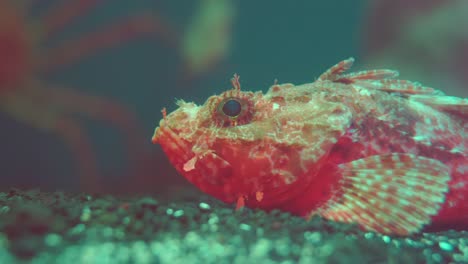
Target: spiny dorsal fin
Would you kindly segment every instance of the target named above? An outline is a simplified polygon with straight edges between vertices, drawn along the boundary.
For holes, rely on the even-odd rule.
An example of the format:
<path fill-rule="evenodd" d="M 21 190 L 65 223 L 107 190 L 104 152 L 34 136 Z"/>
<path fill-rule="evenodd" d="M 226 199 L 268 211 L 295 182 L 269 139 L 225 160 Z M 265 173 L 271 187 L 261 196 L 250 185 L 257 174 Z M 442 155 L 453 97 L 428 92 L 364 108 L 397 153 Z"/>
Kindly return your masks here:
<path fill-rule="evenodd" d="M 432 95 L 441 95 L 441 92 L 433 88 L 421 85 L 420 83 L 406 80 L 394 79 L 384 79 L 380 80 L 361 80 L 353 82 L 353 83 L 364 87 L 370 89 L 376 89 L 382 91 L 393 93 L 397 93 L 409 95 L 421 94 Z"/>
<path fill-rule="evenodd" d="M 343 73 L 351 68 L 354 62 L 354 58 L 349 58 L 336 64 L 319 76 L 318 81 L 330 81 L 358 85 L 366 88 L 379 90 L 387 92 L 404 94 L 409 95 L 419 94 L 442 95 L 444 94 L 442 92 L 433 88 L 425 86 L 417 82 L 406 80 L 395 79 L 399 75 L 398 71 L 384 69 L 368 70 L 343 74 Z"/>
<path fill-rule="evenodd" d="M 350 69 L 354 63 L 354 59 L 355 58 L 351 57 L 347 59 L 342 61 L 341 61 L 330 68 L 319 76 L 317 80 L 319 81 L 323 81 L 327 80 L 330 81 L 334 81 L 340 77 L 342 73 Z"/>
<path fill-rule="evenodd" d="M 340 165 L 340 171 L 342 175 L 342 184 L 340 193 L 320 210 L 319 214 L 329 220 L 352 223 L 357 223 L 364 229 L 381 233 L 390 234 L 405 235 L 420 231 L 423 226 L 431 222 L 431 217 L 437 213 L 445 199 L 445 194 L 448 190 L 449 168 L 437 160 L 430 159 L 409 154 L 388 154 L 373 156 Z"/>
<path fill-rule="evenodd" d="M 414 95 L 409 97 L 409 99 L 423 103 L 432 107 L 440 111 L 447 112 L 454 115 L 460 116 L 468 120 L 468 98 L 462 98 L 451 96 L 442 96 L 420 95 Z"/>
<path fill-rule="evenodd" d="M 336 81 L 341 82 L 348 82 L 350 83 L 359 80 L 380 80 L 397 77 L 399 75 L 398 71 L 391 70 L 385 69 L 378 69 L 376 70 L 368 70 L 350 73 L 341 75 Z"/>

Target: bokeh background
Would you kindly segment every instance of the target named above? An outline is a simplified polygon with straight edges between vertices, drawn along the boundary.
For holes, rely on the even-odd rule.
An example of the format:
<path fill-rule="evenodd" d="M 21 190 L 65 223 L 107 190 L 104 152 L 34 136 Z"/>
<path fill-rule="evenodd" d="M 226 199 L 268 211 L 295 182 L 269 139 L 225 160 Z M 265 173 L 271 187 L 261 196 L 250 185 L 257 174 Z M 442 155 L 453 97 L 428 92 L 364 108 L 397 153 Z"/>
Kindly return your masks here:
<path fill-rule="evenodd" d="M 0 109 L 0 188 L 38 188 L 49 190 L 114 192 L 162 192 L 189 185 L 172 168 L 159 147 L 151 144 L 150 140 L 155 128 L 162 116 L 160 110 L 166 106 L 169 112 L 175 109 L 175 99 L 180 98 L 202 104 L 208 96 L 230 88 L 229 80 L 234 73 L 240 74 L 243 90 L 265 90 L 276 80 L 299 84 L 312 81 L 330 66 L 341 60 L 352 56 L 356 58 L 356 70 L 367 68 L 389 68 L 399 70 L 401 78 L 418 81 L 452 95 L 468 97 L 468 15 L 468 2 L 435 0 L 312 1 L 300 0 L 289 3 L 283 1 L 211 0 L 142 0 L 136 1 L 116 0 L 88 1 L 100 3 L 69 22 L 61 32 L 45 40 L 45 46 L 52 46 L 56 43 L 118 24 L 132 16 L 151 16 L 155 25 L 153 34 L 136 34 L 132 38 L 104 47 L 69 64 L 47 72 L 35 72 L 35 78 L 39 78 L 47 84 L 61 84 L 81 95 L 95 96 L 119 105 L 127 115 L 135 119 L 134 138 L 130 139 L 108 120 L 99 120 L 82 113 L 68 113 L 59 108 L 56 115 L 64 115 L 79 124 L 79 128 L 87 134 L 89 143 L 93 150 L 90 157 L 99 165 L 95 186 L 84 185 L 77 160 L 77 155 L 56 131 L 44 130 Z M 31 0 L 31 6 L 26 15 L 27 23 L 40 27 L 42 14 L 55 7 L 74 0 Z M 73 104 L 74 99 L 66 97 L 58 99 L 51 97 L 45 100 L 46 105 Z M 8 25 L 8 19 L 0 16 L 0 41 L 8 40 L 9 34 L 3 34 Z M 10 54 L 12 47 L 0 44 L 0 54 Z M 27 111 L 42 111 L 42 105 L 32 105 Z M 127 146 L 129 140 L 137 150 L 129 152 Z M 0 96 L 6 98 L 4 90 L 0 78 Z M 12 93 L 20 88 L 8 89 Z M 15 0 L 0 0 L 7 3 Z M 0 65 L 5 62 L 0 56 Z"/>

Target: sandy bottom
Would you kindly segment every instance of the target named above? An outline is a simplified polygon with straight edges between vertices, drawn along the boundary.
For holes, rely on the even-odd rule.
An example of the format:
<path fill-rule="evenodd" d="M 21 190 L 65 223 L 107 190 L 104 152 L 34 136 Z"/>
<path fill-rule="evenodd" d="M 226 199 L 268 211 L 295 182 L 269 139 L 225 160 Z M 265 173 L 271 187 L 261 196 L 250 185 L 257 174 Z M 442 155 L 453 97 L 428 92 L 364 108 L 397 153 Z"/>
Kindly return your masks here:
<path fill-rule="evenodd" d="M 0 194 L 0 263 L 15 263 L 19 262 L 36 263 L 252 263 L 425 263 L 468 262 L 468 232 L 449 231 L 434 233 L 424 233 L 408 237 L 394 237 L 360 231 L 355 225 L 339 224 L 316 218 L 309 221 L 277 211 L 268 212 L 246 209 L 235 211 L 233 207 L 199 194 L 185 194 L 179 197 L 137 196 L 112 196 L 40 192 L 13 189 Z"/>

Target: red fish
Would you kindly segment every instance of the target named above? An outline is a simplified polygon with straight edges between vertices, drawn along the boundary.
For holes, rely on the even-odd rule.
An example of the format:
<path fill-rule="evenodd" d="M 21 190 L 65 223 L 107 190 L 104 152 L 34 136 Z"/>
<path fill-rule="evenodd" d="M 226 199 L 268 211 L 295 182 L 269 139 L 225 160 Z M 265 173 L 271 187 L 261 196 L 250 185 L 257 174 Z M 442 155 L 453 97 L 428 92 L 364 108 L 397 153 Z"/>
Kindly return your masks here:
<path fill-rule="evenodd" d="M 225 202 L 264 210 L 279 209 L 306 217 L 318 215 L 330 220 L 359 224 L 363 229 L 387 234 L 406 235 L 420 231 L 424 228 L 468 228 L 468 160 L 467 156 L 468 100 L 444 95 L 439 91 L 414 82 L 396 79 L 397 72 L 383 69 L 344 74 L 355 60 L 351 58 L 337 64 L 321 75 L 315 82 L 301 85 L 275 83 L 266 94 L 241 90 L 238 75 L 232 79 L 233 88 L 219 95 L 212 96 L 201 106 L 181 100 L 177 102 L 179 108 L 162 119 L 155 131 L 152 142 L 159 143 L 178 172 L 203 191 Z"/>

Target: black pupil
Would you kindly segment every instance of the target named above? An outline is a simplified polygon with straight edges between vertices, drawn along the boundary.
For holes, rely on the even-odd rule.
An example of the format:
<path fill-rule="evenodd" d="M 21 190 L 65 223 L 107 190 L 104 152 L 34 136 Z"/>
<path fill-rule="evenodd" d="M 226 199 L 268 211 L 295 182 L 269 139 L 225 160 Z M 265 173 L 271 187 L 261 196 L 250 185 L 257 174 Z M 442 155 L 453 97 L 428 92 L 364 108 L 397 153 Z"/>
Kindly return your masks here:
<path fill-rule="evenodd" d="M 232 99 L 228 100 L 224 103 L 222 110 L 224 114 L 231 117 L 235 117 L 239 115 L 241 111 L 241 105 L 239 101 Z"/>

